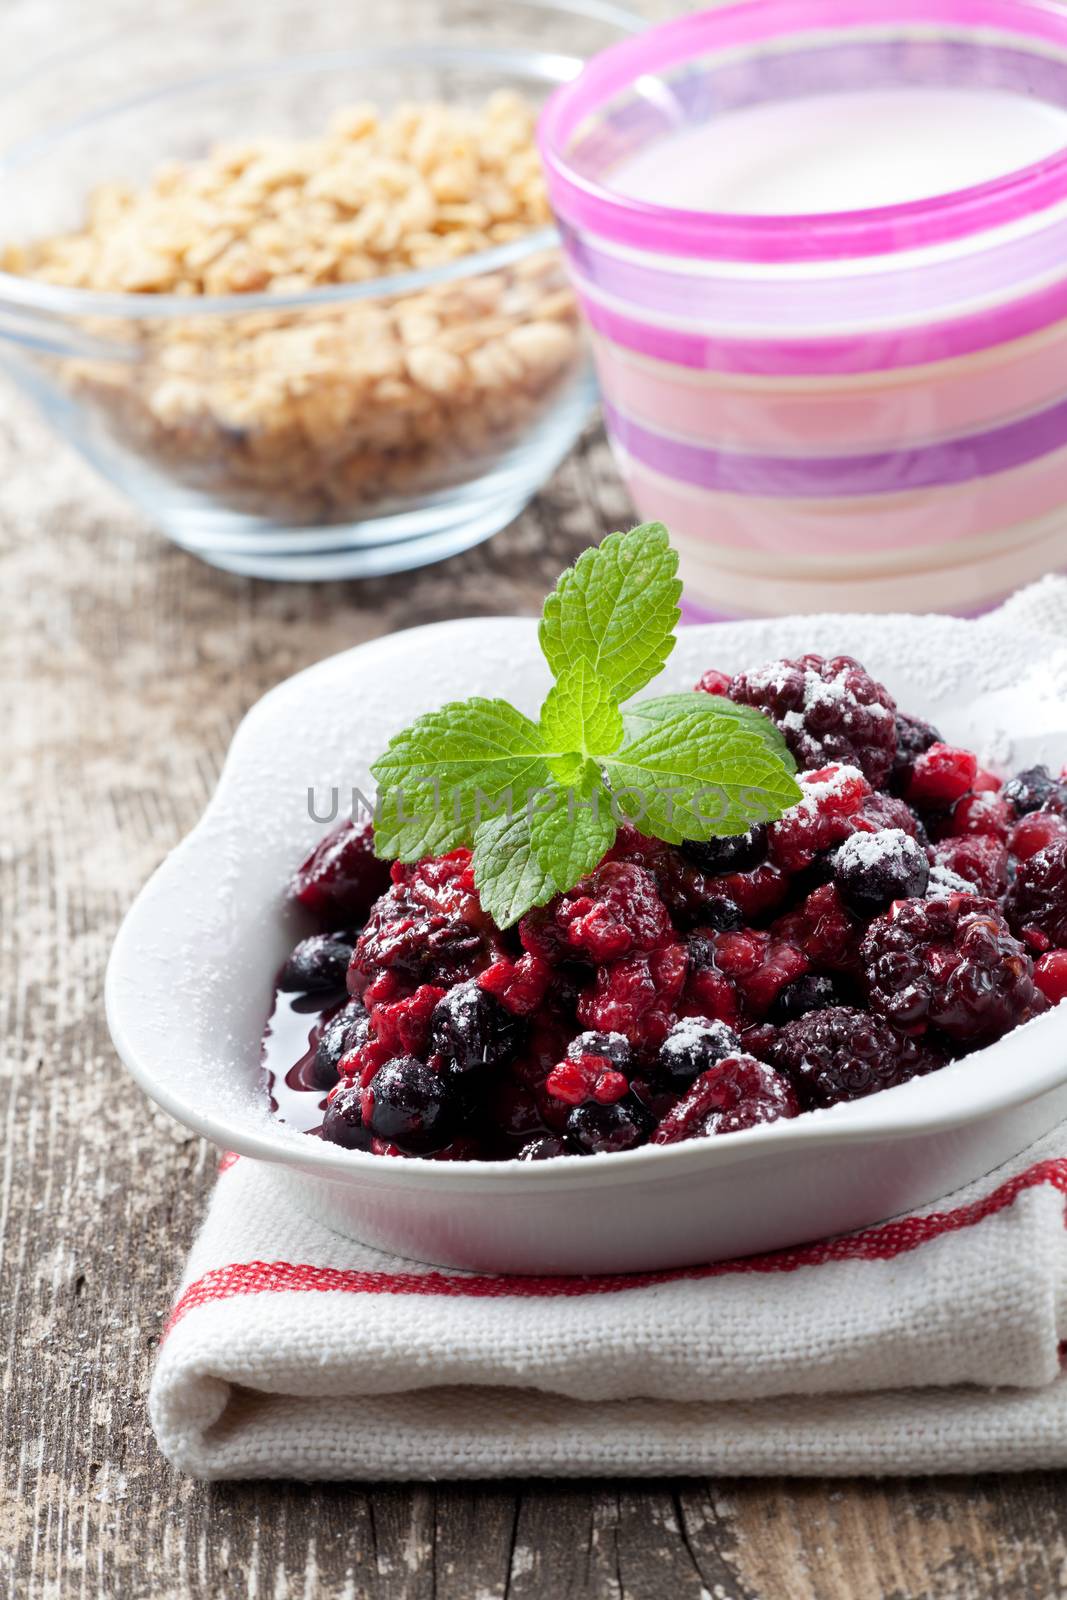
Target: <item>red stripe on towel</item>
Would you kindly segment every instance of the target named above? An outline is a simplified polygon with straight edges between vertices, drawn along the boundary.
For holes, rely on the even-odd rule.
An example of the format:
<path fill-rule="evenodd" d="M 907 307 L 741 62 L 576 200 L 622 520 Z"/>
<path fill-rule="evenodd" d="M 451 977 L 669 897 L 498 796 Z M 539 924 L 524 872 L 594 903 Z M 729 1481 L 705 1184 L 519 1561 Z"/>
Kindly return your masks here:
<path fill-rule="evenodd" d="M 632 1291 L 676 1282 L 707 1279 L 729 1274 L 782 1273 L 835 1261 L 857 1260 L 886 1261 L 915 1249 L 935 1238 L 970 1227 L 1010 1206 L 1021 1192 L 1046 1184 L 1067 1194 L 1067 1158 L 1041 1162 L 1018 1174 L 987 1195 L 955 1210 L 902 1218 L 856 1232 L 796 1248 L 700 1266 L 643 1273 L 594 1276 L 493 1276 L 440 1271 L 384 1273 L 279 1262 L 240 1262 L 210 1270 L 181 1293 L 164 1331 L 163 1338 L 190 1312 L 203 1305 L 240 1296 L 284 1292 L 330 1292 L 483 1298 L 567 1298 Z"/>

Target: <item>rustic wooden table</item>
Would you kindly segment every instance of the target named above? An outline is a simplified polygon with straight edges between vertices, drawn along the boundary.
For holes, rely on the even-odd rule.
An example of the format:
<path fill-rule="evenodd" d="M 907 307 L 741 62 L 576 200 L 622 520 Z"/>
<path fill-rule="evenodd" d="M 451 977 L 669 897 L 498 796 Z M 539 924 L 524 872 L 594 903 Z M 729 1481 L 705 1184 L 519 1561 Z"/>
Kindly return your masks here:
<path fill-rule="evenodd" d="M 626 1482 L 338 1487 L 200 1485 L 174 1476 L 159 1456 L 146 1423 L 145 1392 L 161 1321 L 214 1177 L 215 1153 L 151 1109 L 118 1065 L 102 1019 L 101 976 L 118 918 L 146 876 L 200 814 L 239 716 L 273 683 L 324 655 L 389 630 L 453 615 L 533 611 L 558 571 L 583 546 L 630 515 L 600 435 L 593 431 L 517 524 L 475 553 L 417 574 L 360 585 L 280 587 L 227 577 L 191 560 L 155 536 L 6 393 L 0 396 L 0 540 L 5 822 L 0 837 L 0 1027 L 7 1047 L 1 1085 L 5 1175 L 0 1198 L 2 1398 L 0 1402 L 0 1594 L 11 1599 L 235 1597 L 562 1597 L 703 1597 L 1032 1596 L 1062 1592 L 1067 1576 L 1063 1481 L 1056 1475 L 908 1482 Z"/>

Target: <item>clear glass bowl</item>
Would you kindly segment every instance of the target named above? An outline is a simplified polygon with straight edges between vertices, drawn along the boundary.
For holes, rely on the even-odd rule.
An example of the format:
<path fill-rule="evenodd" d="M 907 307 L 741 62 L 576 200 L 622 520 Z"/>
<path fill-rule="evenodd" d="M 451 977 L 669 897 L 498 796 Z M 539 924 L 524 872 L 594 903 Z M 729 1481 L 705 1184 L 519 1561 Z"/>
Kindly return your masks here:
<path fill-rule="evenodd" d="M 423 271 L 299 292 L 192 296 L 88 292 L 0 272 L 0 360 L 56 428 L 176 542 L 216 566 L 269 578 L 320 579 L 378 575 L 412 568 L 471 547 L 511 521 L 564 455 L 587 418 L 596 390 L 553 228 Z M 263 135 L 296 138 L 320 134 L 333 113 L 351 104 L 438 100 L 480 107 L 496 90 L 516 90 L 535 104 L 578 72 L 584 55 L 640 25 L 625 12 L 594 0 L 568 5 L 512 0 L 495 22 L 467 21 L 465 6 L 390 0 L 377 24 L 328 6 L 222 4 L 197 22 L 155 13 L 143 39 L 127 34 L 56 55 L 4 102 L 0 118 L 0 243 L 30 242 L 81 225 L 89 192 L 103 183 L 142 184 L 164 161 L 194 159 L 215 145 Z"/>

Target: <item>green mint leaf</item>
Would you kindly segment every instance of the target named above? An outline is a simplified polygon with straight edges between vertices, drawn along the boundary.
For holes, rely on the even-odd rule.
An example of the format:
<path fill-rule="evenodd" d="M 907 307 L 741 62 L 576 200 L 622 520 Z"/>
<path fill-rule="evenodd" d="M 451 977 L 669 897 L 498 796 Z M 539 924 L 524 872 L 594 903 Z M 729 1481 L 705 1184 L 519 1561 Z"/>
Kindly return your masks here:
<path fill-rule="evenodd" d="M 603 762 L 617 803 L 642 831 L 676 844 L 687 838 L 701 840 L 744 832 L 756 822 L 775 819 L 801 798 L 801 791 L 787 766 L 760 728 L 721 709 L 715 697 L 695 693 L 645 702 L 626 717 L 628 742 Z"/>
<path fill-rule="evenodd" d="M 723 697 L 707 695 L 704 691 L 685 691 L 658 697 L 629 706 L 624 714 L 624 725 L 627 738 L 631 740 L 639 737 L 653 725 L 657 726 L 676 715 L 685 716 L 693 709 L 694 701 L 710 703 L 721 717 L 730 719 L 740 727 L 760 737 L 768 750 L 779 758 L 791 774 L 796 770 L 795 760 L 782 734 L 770 719 L 754 707 L 735 703 Z"/>
<path fill-rule="evenodd" d="M 670 547 L 666 527 L 651 522 L 624 533 L 611 533 L 599 546 L 586 551 L 561 576 L 552 594 L 546 599 L 539 634 L 542 651 L 557 678 L 580 659 L 589 662 L 619 704 L 626 700 L 658 675 L 674 645 L 681 585 L 676 576 L 678 556 Z"/>
<path fill-rule="evenodd" d="M 593 870 L 615 839 L 617 825 L 611 810 L 611 800 L 596 763 L 587 760 L 576 781 L 567 786 L 554 786 L 554 792 L 539 798 L 531 818 L 530 834 L 533 850 L 539 864 L 563 889 L 571 888 Z"/>
<path fill-rule="evenodd" d="M 549 765 L 558 781 L 565 784 L 573 781 L 573 761 L 571 753 L 579 753 L 584 758 L 608 754 L 622 743 L 624 735 L 623 721 L 610 689 L 588 660 L 581 659 L 563 671 L 549 692 L 541 711 L 540 722 L 545 751 L 555 753 L 549 756 Z"/>
<path fill-rule="evenodd" d="M 550 780 L 539 726 L 505 701 L 473 698 L 424 715 L 395 737 L 371 770 L 378 786 L 379 805 L 375 825 L 375 847 L 377 854 L 410 862 L 472 842 L 478 824 L 511 796 L 516 808 L 524 807 L 528 790 L 545 787 Z"/>
<path fill-rule="evenodd" d="M 525 806 L 520 806 L 510 819 L 503 815 L 481 822 L 474 836 L 474 860 L 475 882 L 483 908 L 501 930 L 511 926 L 533 907 L 545 904 L 561 891 L 555 879 L 542 865 L 533 849 L 530 820 Z"/>

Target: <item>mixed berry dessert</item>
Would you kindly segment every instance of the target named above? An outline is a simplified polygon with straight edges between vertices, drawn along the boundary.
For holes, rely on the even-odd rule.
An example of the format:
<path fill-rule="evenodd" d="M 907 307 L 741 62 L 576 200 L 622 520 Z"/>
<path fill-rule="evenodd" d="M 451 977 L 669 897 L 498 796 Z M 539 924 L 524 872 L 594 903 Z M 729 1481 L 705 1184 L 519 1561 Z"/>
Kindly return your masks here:
<path fill-rule="evenodd" d="M 1001 780 L 923 721 L 900 711 L 888 689 L 851 658 L 808 655 L 731 675 L 711 668 L 696 686 L 724 703 L 762 713 L 795 760 L 801 798 L 776 819 L 730 835 L 672 843 L 624 821 L 596 865 L 574 886 L 502 927 L 481 903 L 471 848 L 462 846 L 391 866 L 376 857 L 370 824 L 342 823 L 296 871 L 291 892 L 310 924 L 282 970 L 272 1028 L 274 1072 L 323 1108 L 317 1135 L 350 1150 L 440 1160 L 543 1160 L 715 1137 L 879 1092 L 987 1045 L 1067 997 L 1067 781 L 1041 765 Z"/>

